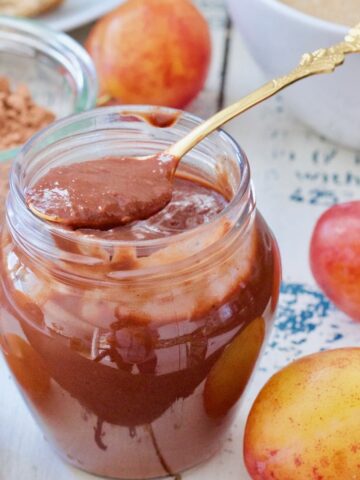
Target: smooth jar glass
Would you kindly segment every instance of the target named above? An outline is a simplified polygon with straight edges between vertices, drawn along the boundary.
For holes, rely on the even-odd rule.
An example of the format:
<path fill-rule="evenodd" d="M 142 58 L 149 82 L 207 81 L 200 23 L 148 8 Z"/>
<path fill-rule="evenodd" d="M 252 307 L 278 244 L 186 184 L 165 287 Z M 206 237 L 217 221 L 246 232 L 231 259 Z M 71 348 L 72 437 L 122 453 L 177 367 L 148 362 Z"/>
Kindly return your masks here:
<path fill-rule="evenodd" d="M 22 393 L 47 439 L 66 461 L 91 473 L 117 478 L 144 479 L 180 472 L 208 459 L 222 446 L 270 329 L 279 293 L 280 265 L 276 243 L 265 222 L 256 210 L 247 159 L 231 137 L 220 131 L 210 136 L 181 161 L 182 175 L 191 175 L 233 198 L 228 206 L 208 223 L 167 237 L 127 241 L 82 234 L 43 222 L 30 213 L 24 202 L 24 189 L 52 166 L 113 155 L 143 155 L 159 152 L 200 122 L 199 118 L 184 113 L 173 127 L 159 128 L 121 112 L 118 106 L 78 115 L 58 122 L 36 136 L 25 146 L 15 162 L 11 176 L 6 221 L 1 233 L 0 270 L 0 300 L 1 342 L 4 355 Z M 123 107 L 138 114 L 151 112 L 150 107 Z"/>
<path fill-rule="evenodd" d="M 13 88 L 20 84 L 27 85 L 35 102 L 53 112 L 56 118 L 60 118 L 94 108 L 96 103 L 98 84 L 95 68 L 89 55 L 82 46 L 66 34 L 49 29 L 38 21 L 28 20 L 0 15 L 0 75 L 8 78 Z M 13 158 L 19 153 L 20 147 L 0 150 L 0 162 Z"/>

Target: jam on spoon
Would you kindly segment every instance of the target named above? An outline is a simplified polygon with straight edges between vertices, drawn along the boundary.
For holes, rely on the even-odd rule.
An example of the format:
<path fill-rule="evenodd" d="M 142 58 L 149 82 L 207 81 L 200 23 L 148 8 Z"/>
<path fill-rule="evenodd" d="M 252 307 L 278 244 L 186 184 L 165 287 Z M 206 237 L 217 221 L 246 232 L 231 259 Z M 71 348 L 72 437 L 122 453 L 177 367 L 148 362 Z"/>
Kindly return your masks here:
<path fill-rule="evenodd" d="M 173 173 L 177 163 L 175 158 L 170 155 L 160 154 L 154 156 L 142 157 L 109 157 L 101 159 L 76 163 L 51 169 L 30 188 L 26 192 L 26 201 L 30 209 L 38 216 L 46 220 L 77 228 L 107 229 L 148 218 L 163 209 L 171 201 L 173 188 Z"/>
<path fill-rule="evenodd" d="M 303 56 L 298 66 L 287 75 L 271 81 L 232 105 L 217 113 L 199 125 L 165 151 L 155 156 L 98 160 L 74 164 L 69 166 L 51 170 L 30 189 L 26 193 L 27 204 L 34 214 L 44 219 L 78 228 L 106 228 L 122 225 L 137 220 L 148 218 L 165 207 L 171 198 L 173 177 L 177 167 L 182 157 L 207 136 L 228 121 L 295 82 L 312 75 L 331 72 L 344 62 L 346 54 L 360 52 L 360 23 L 349 32 L 344 40 L 328 49 L 322 49 Z"/>

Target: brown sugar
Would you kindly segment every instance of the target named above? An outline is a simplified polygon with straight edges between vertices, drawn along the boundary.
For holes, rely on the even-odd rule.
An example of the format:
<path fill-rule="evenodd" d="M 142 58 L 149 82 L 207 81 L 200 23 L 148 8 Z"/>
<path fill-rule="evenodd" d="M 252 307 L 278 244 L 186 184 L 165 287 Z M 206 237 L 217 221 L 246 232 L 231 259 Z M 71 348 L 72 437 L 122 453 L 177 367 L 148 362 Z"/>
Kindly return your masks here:
<path fill-rule="evenodd" d="M 0 150 L 16 147 L 21 145 L 27 141 L 32 135 L 55 120 L 55 114 L 36 104 L 31 97 L 29 90 L 25 85 L 19 85 L 15 90 L 11 90 L 8 78 L 0 76 Z"/>
<path fill-rule="evenodd" d="M 305 13 L 331 22 L 349 26 L 355 25 L 360 19 L 360 4 L 359 0 L 345 0 L 341 1 L 337 0 L 279 0 L 284 3 Z"/>

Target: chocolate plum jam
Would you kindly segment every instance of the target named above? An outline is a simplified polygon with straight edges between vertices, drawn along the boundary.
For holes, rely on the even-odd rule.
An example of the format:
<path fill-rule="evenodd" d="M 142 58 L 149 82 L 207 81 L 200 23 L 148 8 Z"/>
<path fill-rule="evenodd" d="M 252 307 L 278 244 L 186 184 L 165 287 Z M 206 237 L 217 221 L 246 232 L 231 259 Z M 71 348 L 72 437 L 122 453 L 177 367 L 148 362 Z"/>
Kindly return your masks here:
<path fill-rule="evenodd" d="M 5 217 L 0 221 L 0 313 L 1 345 L 6 361 L 19 388 L 47 440 L 64 460 L 91 473 L 121 479 L 143 479 L 177 474 L 208 459 L 221 448 L 231 426 L 270 329 L 278 297 L 280 277 L 280 262 L 275 240 L 255 205 L 247 159 L 235 142 L 224 132 L 214 133 L 182 160 L 173 187 L 172 199 L 161 211 L 147 219 L 110 229 L 73 229 L 41 220 L 31 213 L 26 205 L 25 192 L 51 169 L 79 162 L 126 156 L 154 155 L 181 137 L 201 120 L 183 113 L 176 123 L 162 129 L 138 119 L 124 117 L 116 106 L 62 120 L 54 124 L 25 146 L 13 165 Z M 138 107 L 140 114 L 151 110 Z"/>

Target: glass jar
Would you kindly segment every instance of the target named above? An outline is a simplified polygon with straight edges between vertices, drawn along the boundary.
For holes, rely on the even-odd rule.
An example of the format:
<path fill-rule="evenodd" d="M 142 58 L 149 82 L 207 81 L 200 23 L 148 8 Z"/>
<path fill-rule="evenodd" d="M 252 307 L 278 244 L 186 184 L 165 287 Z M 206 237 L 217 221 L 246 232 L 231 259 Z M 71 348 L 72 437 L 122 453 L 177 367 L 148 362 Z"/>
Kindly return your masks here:
<path fill-rule="evenodd" d="M 67 462 L 92 473 L 117 478 L 135 479 L 156 477 L 180 472 L 208 459 L 222 446 L 270 329 L 279 293 L 280 265 L 276 243 L 266 224 L 256 209 L 246 156 L 230 136 L 221 131 L 212 134 L 182 160 L 178 171 L 209 185 L 231 198 L 229 204 L 209 222 L 172 235 L 127 240 L 69 230 L 42 221 L 30 213 L 24 202 L 24 190 L 50 167 L 113 155 L 145 155 L 161 151 L 201 121 L 184 112 L 174 126 L 160 129 L 137 117 L 151 112 L 151 108 L 130 106 L 126 114 L 113 107 L 85 113 L 57 122 L 31 140 L 17 157 L 11 173 L 6 221 L 1 233 L 0 274 L 1 279 L 0 300 L 1 342 L 4 355 L 21 391 L 47 439 Z"/>
<path fill-rule="evenodd" d="M 12 17 L 0 16 L 0 75 L 8 78 L 13 88 L 20 84 L 27 85 L 35 102 L 53 112 L 57 119 L 95 107 L 98 87 L 95 69 L 91 58 L 83 47 L 66 34 L 54 31 L 35 21 L 21 19 Z M 19 147 L 10 149 L 0 150 L 0 162 L 14 158 L 19 151 Z"/>

